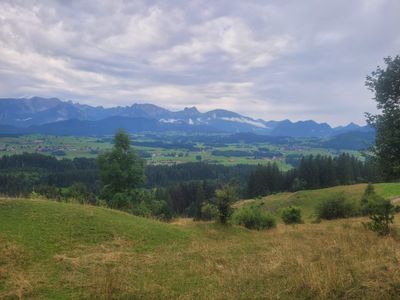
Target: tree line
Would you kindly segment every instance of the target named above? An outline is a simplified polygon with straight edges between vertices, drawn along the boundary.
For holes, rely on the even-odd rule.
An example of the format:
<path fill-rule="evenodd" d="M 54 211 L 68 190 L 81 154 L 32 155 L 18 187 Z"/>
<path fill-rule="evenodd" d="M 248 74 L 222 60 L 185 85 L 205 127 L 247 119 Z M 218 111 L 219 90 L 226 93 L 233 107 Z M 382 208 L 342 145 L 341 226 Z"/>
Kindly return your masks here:
<path fill-rule="evenodd" d="M 166 166 L 145 166 L 143 161 L 130 146 L 129 136 L 122 133 L 116 136 L 114 149 L 99 156 L 98 160 L 85 158 L 65 159 L 60 160 L 50 156 L 29 153 L 0 157 L 0 193 L 12 196 L 25 196 L 34 193 L 58 200 L 72 198 L 80 202 L 96 204 L 103 203 L 108 206 L 133 212 L 142 215 L 152 215 L 168 218 L 174 215 L 185 215 L 197 219 L 208 218 L 209 214 L 204 208 L 207 204 L 212 205 L 216 203 L 215 191 L 226 183 L 234 184 L 239 198 L 252 198 L 282 191 L 293 191 L 301 189 L 318 188 L 342 184 L 373 181 L 377 180 L 376 171 L 372 164 L 366 161 L 361 161 L 346 153 L 334 158 L 322 155 L 303 157 L 300 161 L 298 167 L 285 172 L 281 171 L 275 163 L 257 166 L 246 165 L 226 166 L 199 162 Z"/>
<path fill-rule="evenodd" d="M 368 160 L 362 161 L 347 153 L 343 153 L 336 157 L 320 155 L 312 155 L 301 158 L 298 167 L 285 172 L 280 171 L 276 164 L 271 164 L 264 166 L 258 166 L 256 170 L 251 173 L 248 180 L 247 191 L 247 197 L 252 198 L 259 196 L 264 196 L 273 193 L 285 191 L 295 191 L 303 189 L 313 189 L 329 187 L 339 185 L 345 185 L 363 182 L 375 182 L 379 180 L 376 166 L 373 161 Z"/>

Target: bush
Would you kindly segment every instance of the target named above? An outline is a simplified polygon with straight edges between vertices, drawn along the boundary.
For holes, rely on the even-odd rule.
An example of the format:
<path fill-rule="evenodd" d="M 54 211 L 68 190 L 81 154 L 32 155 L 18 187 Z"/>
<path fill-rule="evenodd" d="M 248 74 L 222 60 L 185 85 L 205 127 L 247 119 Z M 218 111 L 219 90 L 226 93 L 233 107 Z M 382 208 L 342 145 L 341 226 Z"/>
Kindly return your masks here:
<path fill-rule="evenodd" d="M 232 213 L 232 209 L 231 205 L 237 198 L 237 191 L 236 187 L 228 184 L 224 186 L 220 189 L 215 190 L 216 198 L 216 206 L 218 213 L 218 219 L 221 224 L 227 224 L 229 219 L 230 218 Z"/>
<path fill-rule="evenodd" d="M 217 208 L 213 204 L 206 202 L 204 202 L 201 206 L 201 220 L 210 220 L 214 219 L 218 216 L 218 212 Z"/>
<path fill-rule="evenodd" d="M 390 201 L 380 197 L 375 199 L 367 204 L 368 208 L 369 216 L 371 222 L 366 224 L 369 229 L 376 232 L 380 235 L 388 235 L 390 232 L 390 226 L 393 222 L 395 209 L 394 208 Z"/>
<path fill-rule="evenodd" d="M 126 192 L 120 192 L 122 193 L 118 193 L 114 194 L 111 200 L 108 205 L 110 205 L 108 206 L 115 209 L 119 209 L 123 210 L 129 208 L 131 205 L 132 200 L 132 196 L 130 193 Z"/>
<path fill-rule="evenodd" d="M 296 207 L 288 207 L 283 209 L 281 215 L 282 219 L 285 224 L 296 224 L 303 223 L 301 215 L 301 209 Z"/>
<path fill-rule="evenodd" d="M 355 207 L 350 203 L 348 201 L 343 193 L 339 193 L 331 197 L 320 203 L 317 208 L 316 212 L 317 218 L 329 220 L 333 219 L 344 218 L 356 215 Z"/>
<path fill-rule="evenodd" d="M 258 208 L 254 206 L 250 206 L 248 207 L 242 208 L 236 211 L 233 217 L 235 223 L 243 226 L 249 229 L 254 229 L 259 230 L 264 229 L 268 229 L 276 227 L 276 223 L 275 219 L 271 216 L 263 212 Z"/>
<path fill-rule="evenodd" d="M 371 221 L 365 224 L 366 227 L 371 230 L 378 233 L 380 235 L 386 235 L 390 233 L 390 226 L 393 222 L 394 216 L 396 209 L 392 204 L 390 200 L 386 200 L 382 197 L 376 194 L 372 185 L 370 183 L 366 189 L 361 199 L 361 203 L 362 209 L 363 214 L 368 215 Z"/>
<path fill-rule="evenodd" d="M 361 207 L 361 211 L 362 215 L 368 215 L 369 213 L 369 203 L 373 202 L 374 201 L 378 198 L 378 196 L 375 191 L 374 186 L 370 183 L 369 183 L 366 188 L 361 198 L 360 203 Z"/>
<path fill-rule="evenodd" d="M 167 221 L 171 220 L 173 216 L 173 212 L 169 204 L 164 200 L 158 199 L 154 190 L 137 189 L 131 192 L 131 207 L 130 212 L 136 215 L 147 217 L 155 218 L 163 221 Z"/>

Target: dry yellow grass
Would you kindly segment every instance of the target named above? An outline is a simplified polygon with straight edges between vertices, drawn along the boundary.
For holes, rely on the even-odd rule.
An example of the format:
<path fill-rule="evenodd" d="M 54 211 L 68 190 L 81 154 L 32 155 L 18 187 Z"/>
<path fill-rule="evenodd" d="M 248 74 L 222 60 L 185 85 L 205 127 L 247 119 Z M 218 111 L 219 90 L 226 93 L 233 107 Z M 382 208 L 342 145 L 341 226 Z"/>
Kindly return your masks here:
<path fill-rule="evenodd" d="M 3 292 L 0 288 L 0 299 L 21 299 L 25 297 L 25 295 L 30 294 L 33 290 L 35 285 L 39 283 L 41 278 L 40 273 L 33 270 L 31 267 L 29 262 L 31 257 L 28 251 L 26 251 L 23 247 L 7 241 L 0 237 L 0 283 L 5 287 Z"/>
<path fill-rule="evenodd" d="M 396 237 L 380 237 L 362 228 L 361 219 L 349 220 L 300 225 L 296 227 L 281 225 L 275 230 L 263 232 L 255 232 L 233 228 L 226 229 L 213 225 L 189 225 L 200 234 L 195 237 L 190 245 L 179 249 L 166 247 L 154 253 L 132 253 L 129 241 L 119 241 L 93 248 L 84 248 L 53 258 L 64 267 L 64 281 L 69 289 L 79 289 L 81 298 L 90 298 L 94 297 L 102 299 L 136 298 L 217 299 L 354 299 L 391 299 L 400 295 L 400 243 Z"/>
<path fill-rule="evenodd" d="M 114 231 L 112 239 L 92 244 L 82 242 L 68 250 L 59 250 L 43 260 L 37 260 L 30 251 L 17 244 L 2 239 L 0 245 L 0 298 L 63 299 L 220 299 L 398 299 L 400 294 L 400 241 L 397 235 L 400 223 L 400 216 L 396 216 L 394 234 L 388 237 L 380 237 L 362 227 L 363 218 L 288 226 L 279 223 L 278 228 L 268 231 L 252 231 L 233 226 L 224 227 L 211 223 L 198 223 L 181 219 L 177 225 L 164 224 L 171 230 L 184 230 L 189 233 L 189 240 L 169 240 L 154 248 L 137 248 L 139 240 L 125 236 L 120 232 Z M 39 217 L 35 214 L 35 222 L 40 222 Z M 95 209 L 94 216 L 101 212 Z"/>

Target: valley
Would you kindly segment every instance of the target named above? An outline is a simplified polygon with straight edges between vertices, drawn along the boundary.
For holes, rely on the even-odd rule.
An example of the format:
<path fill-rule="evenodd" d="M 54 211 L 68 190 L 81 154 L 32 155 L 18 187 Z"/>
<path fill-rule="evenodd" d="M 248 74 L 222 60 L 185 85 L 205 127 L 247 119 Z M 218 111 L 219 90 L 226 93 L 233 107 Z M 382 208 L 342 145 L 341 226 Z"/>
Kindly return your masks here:
<path fill-rule="evenodd" d="M 161 134 L 132 134 L 132 144 L 141 156 L 150 164 L 162 164 L 167 165 L 191 162 L 201 162 L 229 165 L 246 164 L 267 164 L 273 162 L 277 163 L 283 171 L 296 165 L 302 156 L 315 155 L 330 155 L 335 156 L 345 152 L 362 157 L 357 149 L 338 148 L 347 146 L 345 142 L 339 143 L 337 148 L 333 148 L 322 139 L 310 138 L 267 138 L 262 136 L 249 134 L 231 135 L 226 134 L 200 135 L 180 135 L 176 133 Z M 112 137 L 57 136 L 36 134 L 31 135 L 11 136 L 0 136 L 0 156 L 25 153 L 38 153 L 55 156 L 60 159 L 81 157 L 94 158 L 103 151 L 111 149 L 112 145 Z M 261 139 L 248 142 L 245 138 L 251 139 L 256 137 Z M 365 140 L 366 146 L 369 141 Z"/>

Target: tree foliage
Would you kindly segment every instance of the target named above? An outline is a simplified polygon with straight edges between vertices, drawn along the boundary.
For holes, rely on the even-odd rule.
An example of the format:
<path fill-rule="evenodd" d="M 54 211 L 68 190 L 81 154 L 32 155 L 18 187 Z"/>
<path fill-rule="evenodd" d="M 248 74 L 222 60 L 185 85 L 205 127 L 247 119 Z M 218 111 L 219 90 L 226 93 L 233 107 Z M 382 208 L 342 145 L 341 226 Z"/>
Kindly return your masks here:
<path fill-rule="evenodd" d="M 361 203 L 362 213 L 369 216 L 370 222 L 366 223 L 366 227 L 373 231 L 377 232 L 380 235 L 386 235 L 390 233 L 390 226 L 393 222 L 395 210 L 395 208 L 389 199 L 387 200 L 377 194 L 376 193 L 373 184 L 368 184 L 361 198 Z"/>
<path fill-rule="evenodd" d="M 114 137 L 114 145 L 111 151 L 108 151 L 98 156 L 98 164 L 99 172 L 102 184 L 102 193 L 106 201 L 111 201 L 114 195 L 121 193 L 126 193 L 142 184 L 145 178 L 144 173 L 144 162 L 130 146 L 131 142 L 128 134 L 124 130 L 119 130 Z"/>
<path fill-rule="evenodd" d="M 262 211 L 259 207 L 253 206 L 249 206 L 237 210 L 234 214 L 233 218 L 236 223 L 245 227 L 249 229 L 253 229 L 257 230 L 268 229 L 276 227 L 276 220 L 271 216 Z"/>
<path fill-rule="evenodd" d="M 339 193 L 334 195 L 333 195 L 322 202 L 318 205 L 316 210 L 317 216 L 320 219 L 333 220 L 331 219 L 345 218 L 350 217 L 356 214 L 354 208 L 345 196 L 344 193 Z"/>
<path fill-rule="evenodd" d="M 254 171 L 250 173 L 247 185 L 247 196 L 252 198 L 260 196 L 265 196 L 272 193 L 286 191 L 295 191 L 303 189 L 314 189 L 333 186 L 341 184 L 352 184 L 361 182 L 376 181 L 377 177 L 374 163 L 370 160 L 362 161 L 351 155 L 346 153 L 342 153 L 336 157 L 317 155 L 313 155 L 302 157 L 297 168 L 284 172 L 281 171 L 276 164 L 268 164 L 264 166 L 259 165 Z"/>
<path fill-rule="evenodd" d="M 297 207 L 295 207 L 289 206 L 291 207 L 284 208 L 282 211 L 281 215 L 282 219 L 285 224 L 298 224 L 303 223 L 301 213 L 301 209 Z"/>
<path fill-rule="evenodd" d="M 390 226 L 393 222 L 394 218 L 395 209 L 390 200 L 387 200 L 381 197 L 377 197 L 370 199 L 366 204 L 366 210 L 368 213 L 370 220 L 370 222 L 366 224 L 367 228 L 373 231 L 378 233 L 380 235 L 388 235 L 391 229 Z"/>
<path fill-rule="evenodd" d="M 367 117 L 368 123 L 376 128 L 376 143 L 373 152 L 382 173 L 386 179 L 395 179 L 400 178 L 400 57 L 398 54 L 395 58 L 390 57 L 384 58 L 385 68 L 379 67 L 368 76 L 366 80 L 366 85 L 374 94 L 374 99 L 377 103 L 377 107 L 381 112 L 375 115 L 367 113 Z"/>
<path fill-rule="evenodd" d="M 227 224 L 229 219 L 231 216 L 233 211 L 231 206 L 233 202 L 237 200 L 237 189 L 234 185 L 230 184 L 226 184 L 221 188 L 216 190 L 215 195 L 216 193 L 216 205 L 218 213 L 218 219 L 221 224 Z"/>

